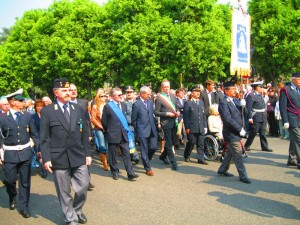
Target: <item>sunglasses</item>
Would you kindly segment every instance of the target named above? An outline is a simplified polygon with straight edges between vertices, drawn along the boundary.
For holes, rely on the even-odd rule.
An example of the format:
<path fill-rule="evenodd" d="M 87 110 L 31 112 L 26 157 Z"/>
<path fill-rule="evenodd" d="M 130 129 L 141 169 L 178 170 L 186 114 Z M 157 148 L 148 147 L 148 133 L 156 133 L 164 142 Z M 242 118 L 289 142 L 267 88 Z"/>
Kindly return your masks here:
<path fill-rule="evenodd" d="M 101 95 L 98 97 L 108 97 L 105 95 Z"/>
<path fill-rule="evenodd" d="M 120 95 L 115 95 L 119 97 L 123 96 L 123 94 L 122 94 L 118 94 Z"/>
<path fill-rule="evenodd" d="M 26 100 L 20 100 L 14 99 L 15 101 L 24 102 Z"/>

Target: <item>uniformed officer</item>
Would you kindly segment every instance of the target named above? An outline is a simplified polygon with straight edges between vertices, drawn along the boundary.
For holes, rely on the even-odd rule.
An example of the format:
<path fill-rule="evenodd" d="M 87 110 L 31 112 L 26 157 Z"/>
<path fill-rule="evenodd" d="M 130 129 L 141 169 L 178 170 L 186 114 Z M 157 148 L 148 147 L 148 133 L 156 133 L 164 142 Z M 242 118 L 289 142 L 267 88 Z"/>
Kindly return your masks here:
<path fill-rule="evenodd" d="M 195 144 L 196 144 L 198 163 L 205 165 L 209 164 L 204 160 L 204 138 L 207 131 L 207 124 L 204 104 L 202 100 L 200 100 L 200 85 L 195 85 L 191 90 L 191 99 L 185 102 L 183 113 L 183 117 L 184 125 L 188 140 L 184 153 L 184 157 L 186 162 L 190 162 L 190 155 L 192 151 Z"/>
<path fill-rule="evenodd" d="M 249 136 L 245 144 L 245 148 L 248 152 L 258 131 L 259 132 L 260 138 L 261 147 L 262 151 L 270 152 L 274 151 L 268 147 L 268 144 L 266 136 L 266 129 L 267 121 L 266 112 L 266 108 L 264 100 L 261 94 L 262 92 L 262 88 L 263 82 L 255 82 L 251 84 L 251 85 L 253 89 L 253 92 L 249 93 L 246 99 L 246 107 L 248 111 L 248 115 L 247 113 L 249 124 Z"/>
<path fill-rule="evenodd" d="M 291 156 L 296 155 L 297 157 L 297 165 L 300 170 L 300 149 L 299 151 L 300 143 L 300 72 L 292 73 L 292 82 L 287 83 L 281 90 L 280 95 L 279 101 L 280 113 L 282 118 L 282 122 L 284 126 L 284 128 L 289 130 L 290 140 L 295 146 L 293 148 L 290 144 L 289 152 L 289 156 L 287 165 L 293 164 Z"/>
<path fill-rule="evenodd" d="M 0 154 L 1 156 L 0 163 L 4 162 L 4 173 L 7 192 L 9 196 L 9 206 L 12 211 L 16 208 L 16 197 L 17 193 L 16 184 L 19 175 L 19 213 L 25 218 L 31 217 L 28 208 L 30 194 L 31 174 L 31 164 L 32 152 L 30 142 L 30 138 L 32 138 L 36 146 L 39 146 L 38 134 L 33 120 L 30 113 L 21 111 L 24 107 L 24 98 L 22 95 L 24 89 L 19 89 L 18 91 L 8 95 L 6 97 L 10 105 L 10 109 L 7 113 L 0 116 L 0 124 L 3 141 L 2 149 L 4 154 Z"/>

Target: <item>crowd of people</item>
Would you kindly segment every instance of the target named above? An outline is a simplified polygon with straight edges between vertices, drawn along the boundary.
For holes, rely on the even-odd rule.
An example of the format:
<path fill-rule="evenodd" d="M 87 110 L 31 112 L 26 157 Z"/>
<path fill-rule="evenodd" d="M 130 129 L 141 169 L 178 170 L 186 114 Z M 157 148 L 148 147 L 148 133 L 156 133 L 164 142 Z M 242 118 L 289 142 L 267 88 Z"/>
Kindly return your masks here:
<path fill-rule="evenodd" d="M 235 163 L 241 182 L 250 183 L 243 161 L 241 139 L 247 137 L 244 148 L 250 152 L 252 143 L 257 133 L 259 133 L 262 151 L 272 152 L 268 145 L 267 135 L 291 140 L 287 165 L 300 167 L 300 155 L 299 150 L 300 128 L 300 73 L 292 73 L 292 80 L 285 85 L 279 84 L 277 89 L 268 84 L 265 89 L 262 82 L 255 82 L 244 87 L 228 81 L 220 85 L 209 79 L 204 85 L 198 84 L 187 90 L 183 88 L 172 90 L 170 81 L 162 80 L 160 93 L 153 93 L 151 85 L 143 85 L 138 92 L 131 86 L 127 86 L 123 89 L 117 87 L 109 89 L 98 88 L 92 101 L 78 98 L 77 87 L 65 78 L 55 79 L 53 87 L 54 98 L 53 102 L 48 96 L 34 100 L 23 98 L 23 89 L 1 97 L 0 102 L 0 162 L 3 166 L 5 179 L 4 180 L 9 198 L 9 208 L 13 211 L 16 207 L 16 199 L 17 193 L 16 182 L 19 178 L 19 212 L 25 218 L 31 217 L 28 207 L 30 194 L 32 149 L 36 152 L 42 167 L 41 176 L 45 179 L 49 172 L 53 174 L 58 198 L 67 224 L 87 223 L 87 219 L 83 212 L 83 207 L 87 197 L 87 191 L 94 188 L 89 170 L 91 163 L 91 143 L 93 143 L 105 171 L 110 170 L 113 179 L 118 181 L 120 172 L 117 163 L 117 155 L 122 156 L 129 182 L 136 180 L 139 176 L 134 170 L 134 165 L 142 161 L 146 176 L 154 176 L 151 161 L 161 141 L 161 151 L 159 159 L 175 171 L 179 169 L 175 155 L 180 146 L 184 147 L 183 161 L 191 162 L 191 153 L 196 145 L 196 161 L 203 166 L 208 164 L 204 156 L 204 138 L 207 133 L 213 134 L 220 142 L 226 142 L 228 150 L 217 173 L 227 177 L 234 176 L 228 172 L 232 159 Z M 75 192 L 75 196 L 71 196 L 71 186 Z"/>

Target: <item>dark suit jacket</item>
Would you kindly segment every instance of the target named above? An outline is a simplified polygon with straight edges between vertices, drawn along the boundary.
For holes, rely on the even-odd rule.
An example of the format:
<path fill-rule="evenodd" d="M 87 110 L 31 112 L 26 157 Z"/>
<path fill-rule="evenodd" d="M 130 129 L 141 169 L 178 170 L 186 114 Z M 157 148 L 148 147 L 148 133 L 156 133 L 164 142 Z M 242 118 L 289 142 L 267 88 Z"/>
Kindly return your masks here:
<path fill-rule="evenodd" d="M 155 116 L 160 117 L 160 121 L 162 129 L 171 129 L 175 127 L 175 117 L 169 117 L 167 116 L 167 112 L 172 112 L 172 110 L 161 98 L 161 96 L 158 96 L 155 103 Z M 170 98 L 173 103 L 175 106 L 175 111 L 178 111 L 176 103 L 176 99 L 175 95 L 170 95 Z"/>
<path fill-rule="evenodd" d="M 149 99 L 146 107 L 144 103 L 140 99 L 135 102 L 134 103 L 132 109 L 132 114 L 131 118 L 132 124 L 136 132 L 138 137 L 141 137 L 146 138 L 150 137 L 151 133 L 155 136 L 157 136 L 157 132 L 156 127 L 154 113 L 154 105 L 153 101 Z"/>
<path fill-rule="evenodd" d="M 253 110 L 251 109 L 265 109 L 265 104 L 264 99 L 255 92 L 250 92 L 252 93 L 249 93 L 246 99 L 246 106 L 248 112 L 250 112 L 246 115 L 248 115 L 248 120 L 252 118 L 254 122 L 263 122 L 267 121 L 266 112 L 256 112 L 253 116 Z"/>
<path fill-rule="evenodd" d="M 3 144 L 9 146 L 23 145 L 28 143 L 31 137 L 32 138 L 36 146 L 39 146 L 39 140 L 37 131 L 33 120 L 30 113 L 26 112 L 22 112 L 20 115 L 19 126 L 15 121 L 12 114 L 11 115 L 10 111 L 6 114 L 2 114 L 0 117 L 0 124 L 1 130 L 4 136 Z M 9 150 L 5 151 L 4 156 L 4 162 L 16 163 L 24 161 L 31 159 L 32 155 L 32 151 L 30 146 L 20 151 L 14 150 Z"/>
<path fill-rule="evenodd" d="M 205 111 L 204 111 L 208 118 L 209 114 L 209 109 L 210 105 L 208 95 L 206 89 L 202 91 L 200 97 L 203 101 L 204 103 Z M 216 93 L 218 92 L 212 92 L 211 95 L 211 100 L 212 104 L 219 104 L 220 100 L 220 98 L 218 94 Z"/>
<path fill-rule="evenodd" d="M 300 127 L 299 115 L 297 115 L 288 110 L 296 111 L 294 107 L 293 109 L 292 103 L 299 111 L 300 109 L 300 94 L 298 93 L 294 87 L 292 87 L 291 83 L 287 83 L 289 84 L 286 84 L 284 88 L 285 88 L 288 94 L 290 101 L 288 99 L 285 91 L 283 90 L 280 91 L 280 97 L 279 102 L 280 112 L 282 119 L 282 123 L 289 123 L 290 128 Z"/>
<path fill-rule="evenodd" d="M 238 142 L 241 140 L 240 133 L 243 127 L 242 116 L 241 112 L 237 106 L 225 95 L 224 97 L 219 104 L 219 111 L 223 124 L 223 134 L 224 140 L 230 143 L 234 142 Z"/>
<path fill-rule="evenodd" d="M 124 140 L 128 143 L 128 135 L 126 131 L 123 127 L 119 119 L 112 109 L 109 105 L 110 104 L 106 104 L 103 109 L 102 120 L 102 124 L 105 131 L 105 137 L 108 143 L 112 143 L 117 144 Z M 121 106 L 124 116 L 127 109 L 127 107 L 125 103 L 121 101 Z"/>
<path fill-rule="evenodd" d="M 191 133 L 200 133 L 204 135 L 205 133 L 204 127 L 205 128 L 207 128 L 207 123 L 206 116 L 204 112 L 204 104 L 202 100 L 199 101 L 199 105 L 197 105 L 194 101 L 190 100 L 189 100 L 185 102 L 183 114 L 184 125 L 186 130 L 189 129 Z"/>
<path fill-rule="evenodd" d="M 91 126 L 90 117 L 88 110 L 88 101 L 84 99 L 77 99 L 77 104 L 81 107 L 83 108 L 86 118 L 88 129 L 89 127 L 89 136 L 92 137 L 92 130 Z"/>
<path fill-rule="evenodd" d="M 41 128 L 40 134 L 41 146 L 41 150 L 44 163 L 45 162 L 51 161 L 54 169 L 67 169 L 81 166 L 86 164 L 86 157 L 91 156 L 91 147 L 89 141 L 89 132 L 84 111 L 81 107 L 76 104 L 70 103 L 70 114 L 71 120 L 69 125 L 65 118 L 63 112 L 56 101 L 54 103 L 43 108 L 41 112 L 40 124 Z M 80 129 L 81 125 L 83 129 Z"/>
<path fill-rule="evenodd" d="M 178 118 L 178 122 L 182 122 L 181 121 L 183 118 L 183 111 L 184 105 L 186 101 L 186 99 L 182 99 L 182 104 L 181 102 L 176 96 L 176 104 L 178 109 L 180 113 L 180 116 Z"/>

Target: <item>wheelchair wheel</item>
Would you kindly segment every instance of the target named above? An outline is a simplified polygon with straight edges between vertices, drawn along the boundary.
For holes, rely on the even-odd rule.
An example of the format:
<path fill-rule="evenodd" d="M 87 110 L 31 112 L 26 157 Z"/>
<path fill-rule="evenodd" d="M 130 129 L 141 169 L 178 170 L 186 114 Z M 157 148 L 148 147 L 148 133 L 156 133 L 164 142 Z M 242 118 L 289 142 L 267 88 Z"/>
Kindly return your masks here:
<path fill-rule="evenodd" d="M 204 139 L 204 158 L 207 160 L 216 160 L 217 156 L 218 156 L 219 145 L 215 137 L 211 135 L 206 135 Z"/>

